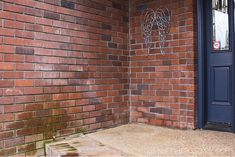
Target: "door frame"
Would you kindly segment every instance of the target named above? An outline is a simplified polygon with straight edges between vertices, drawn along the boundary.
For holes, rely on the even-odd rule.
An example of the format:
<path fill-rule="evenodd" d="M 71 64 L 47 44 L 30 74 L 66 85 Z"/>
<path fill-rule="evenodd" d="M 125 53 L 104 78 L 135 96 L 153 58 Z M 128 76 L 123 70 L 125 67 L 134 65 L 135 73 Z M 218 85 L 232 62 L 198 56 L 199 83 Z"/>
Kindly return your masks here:
<path fill-rule="evenodd" d="M 197 99 L 198 105 L 197 112 L 198 128 L 203 128 L 206 122 L 206 113 L 205 109 L 206 105 L 206 100 L 205 96 L 206 92 L 206 86 L 205 82 L 206 78 L 205 69 L 206 66 L 205 61 L 205 33 L 205 16 L 204 10 L 205 12 L 204 5 L 204 0 L 197 0 L 196 2 L 196 6 L 197 26 L 197 40 L 196 38 L 197 44 L 198 62 L 198 73 L 197 84 L 198 86 L 197 91 L 198 101 Z M 235 134 L 235 105 L 233 105 L 233 117 L 234 115 L 232 126 L 232 130 Z M 235 33 L 233 34 L 234 36 L 235 34 Z"/>

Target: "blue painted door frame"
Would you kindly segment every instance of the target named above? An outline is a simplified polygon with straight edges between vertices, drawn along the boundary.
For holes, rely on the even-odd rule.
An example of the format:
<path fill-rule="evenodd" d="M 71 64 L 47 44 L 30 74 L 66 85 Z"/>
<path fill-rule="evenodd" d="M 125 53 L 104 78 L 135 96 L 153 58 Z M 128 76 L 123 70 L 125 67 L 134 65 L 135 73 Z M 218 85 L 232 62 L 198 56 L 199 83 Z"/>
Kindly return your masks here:
<path fill-rule="evenodd" d="M 205 9 L 204 2 L 208 0 L 197 0 L 197 38 L 198 36 L 197 42 L 198 62 L 198 128 L 202 128 L 205 126 L 206 122 L 206 105 L 207 101 L 206 94 L 206 88 L 207 86 L 206 81 L 206 77 L 205 68 L 207 67 L 206 65 L 205 54 L 206 54 L 205 50 L 206 42 L 205 37 L 206 31 L 205 20 L 206 14 L 204 13 Z M 234 118 L 233 117 L 232 127 L 232 131 L 235 132 L 235 108 L 233 104 L 233 114 L 232 114 Z M 233 96 L 234 98 L 235 96 L 235 95 Z M 234 31 L 233 34 L 234 36 Z"/>

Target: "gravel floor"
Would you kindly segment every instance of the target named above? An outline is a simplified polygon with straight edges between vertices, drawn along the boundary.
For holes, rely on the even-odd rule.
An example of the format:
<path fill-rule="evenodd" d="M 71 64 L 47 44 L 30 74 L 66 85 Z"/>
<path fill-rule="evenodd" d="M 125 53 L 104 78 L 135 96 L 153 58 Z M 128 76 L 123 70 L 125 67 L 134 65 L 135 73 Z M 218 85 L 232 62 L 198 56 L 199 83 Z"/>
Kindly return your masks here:
<path fill-rule="evenodd" d="M 108 146 L 134 156 L 201 156 L 235 156 L 235 134 L 231 133 L 219 132 L 215 131 L 195 130 L 197 131 L 189 130 L 180 130 L 151 126 L 143 124 L 129 124 L 118 127 L 110 129 L 100 131 L 87 135 L 87 136 Z"/>

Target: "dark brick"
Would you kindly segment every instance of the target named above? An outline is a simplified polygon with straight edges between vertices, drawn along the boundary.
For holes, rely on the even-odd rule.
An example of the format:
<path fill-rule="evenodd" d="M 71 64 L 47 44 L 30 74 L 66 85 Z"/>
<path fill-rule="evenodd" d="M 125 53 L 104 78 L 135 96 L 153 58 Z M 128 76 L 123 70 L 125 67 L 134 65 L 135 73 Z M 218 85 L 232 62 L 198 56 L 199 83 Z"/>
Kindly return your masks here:
<path fill-rule="evenodd" d="M 17 54 L 22 54 L 29 55 L 33 55 L 34 53 L 34 48 L 20 47 L 16 47 L 15 52 Z"/>
<path fill-rule="evenodd" d="M 96 117 L 96 122 L 100 122 L 105 121 L 106 117 L 105 119 L 105 116 L 99 116 L 101 117 Z"/>
<path fill-rule="evenodd" d="M 141 4 L 140 6 L 139 4 L 136 8 L 137 11 L 145 11 L 143 10 L 147 9 L 147 4 Z"/>
<path fill-rule="evenodd" d="M 111 41 L 112 37 L 111 35 L 103 34 L 101 38 L 102 40 L 107 41 Z"/>
<path fill-rule="evenodd" d="M 109 58 L 111 60 L 118 60 L 118 56 L 110 55 Z"/>
<path fill-rule="evenodd" d="M 148 87 L 150 86 L 143 84 L 139 84 L 141 85 L 137 85 L 137 88 L 140 90 L 148 90 L 149 88 Z"/>
<path fill-rule="evenodd" d="M 171 65 L 171 61 L 169 60 L 164 60 L 163 63 L 163 65 Z"/>
<path fill-rule="evenodd" d="M 155 72 L 155 67 L 144 67 L 143 70 L 145 72 Z"/>
<path fill-rule="evenodd" d="M 124 49 L 124 50 L 128 48 L 129 47 L 125 44 L 119 44 L 119 49 Z"/>
<path fill-rule="evenodd" d="M 140 90 L 133 90 L 132 89 L 131 94 L 136 95 L 141 95 L 142 93 L 142 91 Z"/>
<path fill-rule="evenodd" d="M 43 0 L 44 4 L 45 3 L 56 5 L 59 5 L 59 1 L 55 0 Z"/>
<path fill-rule="evenodd" d="M 172 110 L 169 108 L 157 107 L 155 108 L 150 108 L 150 112 L 156 113 L 163 114 L 171 115 L 172 114 Z"/>
<path fill-rule="evenodd" d="M 129 18 L 127 16 L 123 16 L 123 21 L 125 22 L 129 22 Z"/>
<path fill-rule="evenodd" d="M 157 102 L 143 102 L 143 106 L 148 107 L 154 107 L 156 103 Z"/>
<path fill-rule="evenodd" d="M 115 43 L 108 43 L 108 47 L 113 48 L 117 48 L 117 44 Z"/>
<path fill-rule="evenodd" d="M 131 42 L 131 44 L 135 44 L 135 40 L 133 39 L 129 42 Z"/>
<path fill-rule="evenodd" d="M 72 2 L 65 0 L 61 0 L 61 6 L 66 8 L 73 9 L 75 8 L 75 4 Z"/>
<path fill-rule="evenodd" d="M 122 10 L 120 9 L 122 9 L 122 5 L 116 2 L 112 2 L 112 7 L 118 9 Z"/>
<path fill-rule="evenodd" d="M 93 98 L 89 99 L 90 104 L 101 104 L 100 100 L 96 98 Z"/>
<path fill-rule="evenodd" d="M 84 18 L 80 17 L 78 17 L 77 16 L 76 21 L 77 24 L 86 25 L 88 24 L 88 20 Z"/>
<path fill-rule="evenodd" d="M 58 13 L 49 12 L 45 11 L 44 14 L 44 18 L 52 19 L 55 20 L 59 20 L 60 18 L 60 14 Z"/>
<path fill-rule="evenodd" d="M 122 64 L 122 62 L 120 61 L 113 61 L 113 66 L 121 66 Z"/>
<path fill-rule="evenodd" d="M 101 28 L 102 26 L 102 29 L 112 30 L 112 26 L 108 24 L 102 23 Z"/>

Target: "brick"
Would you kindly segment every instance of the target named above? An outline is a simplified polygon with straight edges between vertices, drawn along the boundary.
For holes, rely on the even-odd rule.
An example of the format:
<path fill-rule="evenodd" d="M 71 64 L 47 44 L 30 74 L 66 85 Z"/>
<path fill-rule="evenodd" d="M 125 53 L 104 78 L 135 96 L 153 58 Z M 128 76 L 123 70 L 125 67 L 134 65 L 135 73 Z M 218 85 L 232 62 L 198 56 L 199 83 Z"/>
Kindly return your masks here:
<path fill-rule="evenodd" d="M 42 86 L 40 87 L 47 86 L 51 86 L 52 84 L 52 80 L 46 79 L 42 80 L 36 80 L 35 82 L 35 86 Z"/>
<path fill-rule="evenodd" d="M 18 72 L 14 71 L 12 72 L 4 72 L 3 77 L 5 79 L 22 79 L 24 77 L 24 73 L 22 72 Z"/>
<path fill-rule="evenodd" d="M 155 67 L 144 67 L 143 70 L 143 72 L 154 72 L 155 71 Z"/>
<path fill-rule="evenodd" d="M 41 103 L 34 103 L 32 104 L 26 104 L 25 106 L 25 110 L 28 111 L 34 111 L 43 109 L 43 104 Z"/>
<path fill-rule="evenodd" d="M 116 2 L 112 2 L 112 7 L 116 9 L 122 9 L 122 5 Z"/>
<path fill-rule="evenodd" d="M 0 88 L 13 87 L 14 85 L 14 81 L 10 80 L 0 80 Z"/>
<path fill-rule="evenodd" d="M 28 94 L 26 95 L 31 94 L 29 95 L 34 94 L 42 94 L 43 92 L 43 88 L 38 87 L 35 87 L 31 88 L 24 88 L 24 94 Z"/>
<path fill-rule="evenodd" d="M 8 62 L 24 62 L 25 61 L 25 57 L 22 55 L 16 54 L 5 54 L 4 56 L 4 60 Z M 10 50 L 11 53 L 12 53 L 15 51 L 11 48 L 13 47 L 6 47 L 6 49 Z"/>
<path fill-rule="evenodd" d="M 112 38 L 111 35 L 103 34 L 101 37 L 102 40 L 107 41 L 111 41 Z"/>
<path fill-rule="evenodd" d="M 169 108 L 164 108 L 158 107 L 156 108 L 152 108 L 151 107 L 150 112 L 156 113 L 163 114 L 171 115 L 172 114 L 172 110 Z"/>
<path fill-rule="evenodd" d="M 44 18 L 52 19 L 55 20 L 59 20 L 60 18 L 60 14 L 52 12 L 45 11 L 44 14 Z"/>
<path fill-rule="evenodd" d="M 16 47 L 15 52 L 17 54 L 22 54 L 29 55 L 33 55 L 34 53 L 34 48 L 20 47 Z"/>
<path fill-rule="evenodd" d="M 42 25 L 32 24 L 29 23 L 25 24 L 25 30 L 34 31 L 38 32 L 42 32 L 43 30 L 43 26 Z"/>
<path fill-rule="evenodd" d="M 28 87 L 33 86 L 33 82 L 34 84 L 33 80 L 15 80 L 15 85 L 18 87 Z"/>
<path fill-rule="evenodd" d="M 13 104 L 14 100 L 13 97 L 0 97 L 0 105 Z"/>
<path fill-rule="evenodd" d="M 125 16 L 122 17 L 122 18 L 124 22 L 129 22 L 129 17 Z M 133 42 L 133 41 L 132 40 L 132 42 Z"/>
<path fill-rule="evenodd" d="M 18 152 L 26 152 L 31 151 L 36 149 L 36 144 L 34 143 L 29 143 L 31 144 L 22 145 L 17 147 Z"/>
<path fill-rule="evenodd" d="M 65 100 L 69 98 L 69 95 L 67 94 L 54 94 L 53 96 L 53 100 Z"/>
<path fill-rule="evenodd" d="M 42 72 L 25 72 L 25 78 L 29 79 L 36 78 L 42 78 L 43 76 L 42 77 Z"/>
<path fill-rule="evenodd" d="M 9 11 L 20 13 L 23 13 L 24 11 L 24 7 L 18 5 L 14 5 L 9 3 L 4 3 L 3 5 L 3 9 Z"/>
<path fill-rule="evenodd" d="M 2 156 L 11 156 L 15 154 L 16 154 L 16 147 L 11 147 L 13 148 L 5 148 L 2 152 L 2 154 L 0 150 L 1 157 Z"/>
<path fill-rule="evenodd" d="M 101 29 L 112 30 L 112 26 L 108 24 L 102 23 L 101 27 L 103 28 Z"/>
<path fill-rule="evenodd" d="M 73 2 L 65 0 L 61 0 L 61 6 L 66 8 L 73 9 L 75 8 L 75 4 Z"/>
<path fill-rule="evenodd" d="M 91 111 L 95 110 L 95 105 L 91 105 L 87 106 L 83 106 L 83 109 L 82 109 L 84 112 Z"/>
<path fill-rule="evenodd" d="M 16 112 L 23 111 L 24 107 L 25 106 L 21 104 L 17 104 L 15 105 L 8 105 L 4 106 L 4 109 L 5 113 L 12 112 Z"/>
<path fill-rule="evenodd" d="M 17 62 L 16 67 L 15 69 L 21 71 L 27 71 L 34 70 L 34 64 L 30 63 L 18 63 Z"/>
<path fill-rule="evenodd" d="M 51 101 L 52 100 L 52 96 L 50 95 L 36 95 L 35 98 L 35 102 L 40 102 L 47 101 Z"/>
<path fill-rule="evenodd" d="M 6 63 L 0 63 L 0 70 L 14 70 L 14 64 L 12 63 L 8 63 L 4 62 Z"/>
<path fill-rule="evenodd" d="M 22 136 L 31 135 L 36 133 L 36 129 L 34 128 L 22 128 L 24 129 L 20 129 L 16 131 L 16 136 L 18 137 Z"/>
<path fill-rule="evenodd" d="M 33 135 L 27 136 L 25 138 L 25 142 L 28 143 L 38 141 L 43 140 L 43 134 L 35 134 L 37 135 Z"/>
<path fill-rule="evenodd" d="M 115 43 L 108 43 L 108 47 L 111 48 L 117 48 L 117 44 Z"/>
<path fill-rule="evenodd" d="M 43 14 L 43 11 L 35 8 L 27 8 L 29 7 L 25 8 L 25 14 L 28 15 L 40 16 L 40 18 Z"/>
<path fill-rule="evenodd" d="M 14 102 L 17 103 L 25 103 L 34 102 L 34 97 L 32 96 L 19 96 L 15 97 L 15 98 Z"/>
<path fill-rule="evenodd" d="M 13 131 L 8 131 L 6 132 L 0 132 L 0 138 L 1 140 L 6 139 L 12 138 L 14 134 L 13 135 Z"/>
<path fill-rule="evenodd" d="M 137 6 L 136 5 L 136 10 L 141 11 L 145 10 L 146 8 L 147 10 L 147 6 L 146 3 L 142 3 L 144 4 L 141 4 Z"/>
<path fill-rule="evenodd" d="M 29 119 L 34 117 L 34 112 L 19 112 L 21 113 L 16 113 L 15 116 L 16 120 L 20 120 Z"/>
<path fill-rule="evenodd" d="M 4 95 L 8 96 L 15 95 L 23 95 L 22 89 L 16 88 L 9 88 L 4 90 Z"/>

